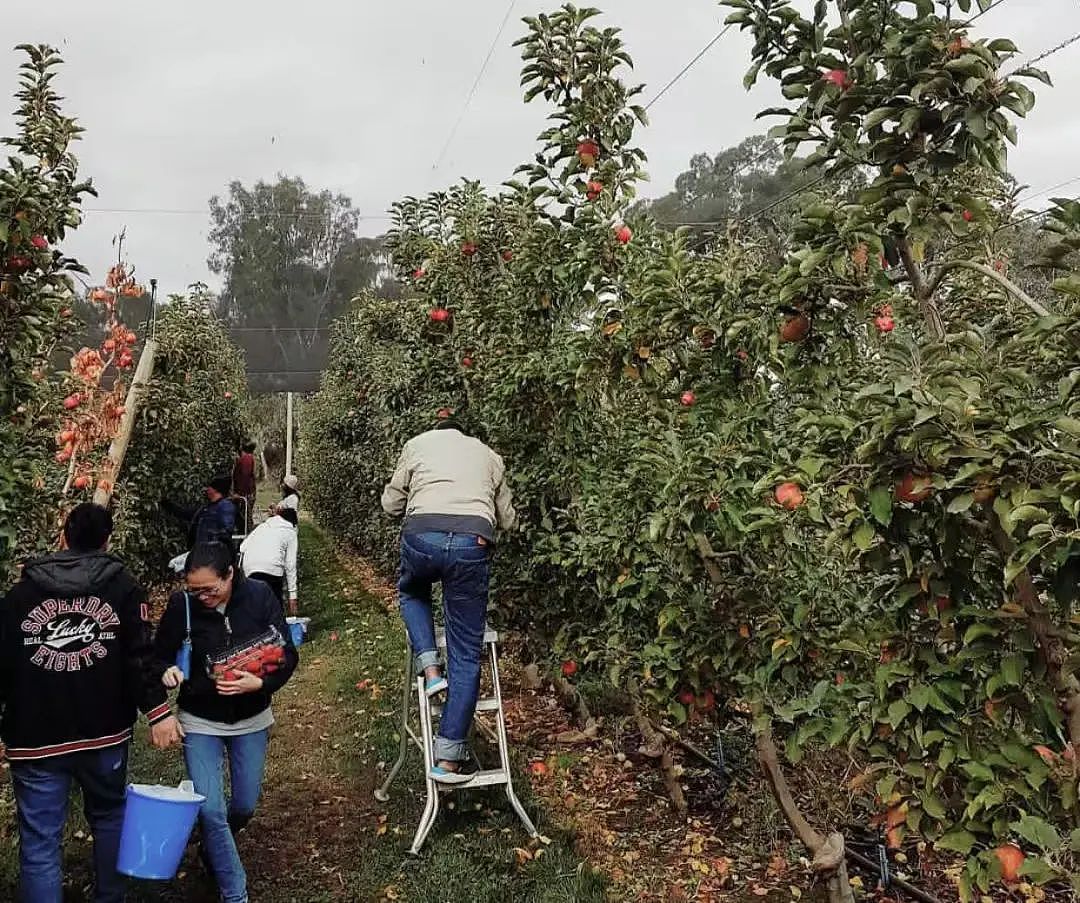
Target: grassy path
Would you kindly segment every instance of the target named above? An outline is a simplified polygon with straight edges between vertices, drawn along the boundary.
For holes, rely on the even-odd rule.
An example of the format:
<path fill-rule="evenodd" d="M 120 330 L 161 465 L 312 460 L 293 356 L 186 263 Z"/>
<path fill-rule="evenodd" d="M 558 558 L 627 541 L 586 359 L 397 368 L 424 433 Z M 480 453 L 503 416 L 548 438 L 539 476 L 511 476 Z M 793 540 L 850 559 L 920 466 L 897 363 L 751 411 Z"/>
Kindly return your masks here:
<path fill-rule="evenodd" d="M 301 665 L 291 683 L 274 699 L 277 722 L 272 739 L 265 792 L 259 812 L 241 841 L 241 856 L 248 869 L 252 901 L 259 903 L 398 900 L 419 903 L 503 903 L 585 903 L 604 899 L 603 881 L 573 856 L 570 838 L 558 834 L 537 809 L 522 768 L 516 786 L 542 832 L 554 839 L 547 845 L 529 845 L 501 794 L 494 790 L 460 794 L 454 810 L 442 813 L 420 859 L 405 856 L 423 804 L 419 754 L 414 755 L 395 786 L 391 802 L 382 808 L 372 796 L 381 763 L 392 761 L 397 747 L 396 708 L 400 698 L 404 638 L 399 618 L 365 590 L 319 529 L 302 525 L 301 605 L 312 621 L 312 641 L 301 649 Z M 217 898 L 198 865 L 189 858 L 179 878 L 165 887 L 142 884 L 132 887 L 131 901 L 211 901 Z M 134 749 L 131 781 L 174 783 L 181 779 L 179 755 L 153 752 L 141 740 Z M 71 900 L 86 900 L 89 854 L 85 827 L 73 818 L 66 850 Z M 13 899 L 15 874 L 9 784 L 0 790 L 0 899 Z"/>

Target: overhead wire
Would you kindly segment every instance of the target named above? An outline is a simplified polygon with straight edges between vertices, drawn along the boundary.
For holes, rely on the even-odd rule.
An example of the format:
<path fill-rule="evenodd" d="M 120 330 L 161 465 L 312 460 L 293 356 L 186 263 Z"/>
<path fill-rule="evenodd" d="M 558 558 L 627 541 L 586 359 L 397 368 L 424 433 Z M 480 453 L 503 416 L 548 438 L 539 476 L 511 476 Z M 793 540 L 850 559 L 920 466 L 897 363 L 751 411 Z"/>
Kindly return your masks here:
<path fill-rule="evenodd" d="M 510 20 L 514 8 L 517 0 L 511 0 L 508 6 L 498 30 L 490 46 L 458 116 L 443 146 L 432 167 L 432 171 L 437 171 L 441 165 L 462 123 L 490 63 L 500 40 Z"/>
<path fill-rule="evenodd" d="M 1055 46 L 1050 48 L 1011 71 L 1006 77 L 1010 77 L 1023 70 L 1032 67 L 1074 44 L 1080 40 L 1080 31 Z"/>
<path fill-rule="evenodd" d="M 962 23 L 961 24 L 965 26 L 969 26 L 973 23 L 999 6 L 1003 4 L 1007 0 L 995 0 L 990 5 Z"/>
<path fill-rule="evenodd" d="M 705 47 L 684 66 L 682 70 L 657 93 L 644 107 L 647 112 L 672 88 L 708 53 L 733 26 L 733 22 L 725 26 Z"/>
<path fill-rule="evenodd" d="M 187 208 L 115 208 L 87 207 L 82 209 L 82 213 L 133 215 L 209 215 L 209 209 Z M 326 220 L 328 215 L 295 210 L 267 210 L 265 211 L 245 211 L 240 214 L 240 219 L 255 219 L 267 217 L 281 217 L 285 218 Z M 358 220 L 391 220 L 392 216 L 385 214 L 360 214 Z"/>

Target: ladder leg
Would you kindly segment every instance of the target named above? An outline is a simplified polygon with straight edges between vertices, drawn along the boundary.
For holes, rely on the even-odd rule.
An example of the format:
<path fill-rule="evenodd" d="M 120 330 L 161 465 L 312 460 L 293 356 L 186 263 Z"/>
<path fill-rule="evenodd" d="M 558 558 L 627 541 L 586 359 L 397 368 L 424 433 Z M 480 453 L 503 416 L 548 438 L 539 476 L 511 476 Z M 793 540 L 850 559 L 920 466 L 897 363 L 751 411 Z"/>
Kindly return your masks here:
<path fill-rule="evenodd" d="M 538 836 L 538 832 L 517 796 L 513 787 L 508 740 L 501 691 L 496 643 L 489 644 L 494 695 L 497 701 L 497 725 L 499 744 L 500 763 L 506 777 L 506 790 L 507 798 L 529 836 L 533 838 Z"/>
<path fill-rule="evenodd" d="M 426 694 L 424 678 L 421 674 L 416 683 L 419 706 L 419 711 L 427 793 L 427 800 L 411 847 L 409 851 L 411 855 L 418 855 L 437 817 L 439 805 L 439 790 L 430 775 L 433 764 L 433 743 L 430 704 Z"/>
<path fill-rule="evenodd" d="M 384 783 L 374 791 L 375 798 L 381 802 L 387 802 L 389 798 L 389 791 L 390 787 L 402 768 L 407 754 L 409 741 L 408 721 L 412 688 L 410 684 L 412 672 L 412 661 L 413 657 L 411 647 L 406 643 L 406 658 L 405 673 L 403 683 L 404 688 L 402 704 L 402 716 L 400 730 L 401 735 L 398 758 L 394 763 Z"/>

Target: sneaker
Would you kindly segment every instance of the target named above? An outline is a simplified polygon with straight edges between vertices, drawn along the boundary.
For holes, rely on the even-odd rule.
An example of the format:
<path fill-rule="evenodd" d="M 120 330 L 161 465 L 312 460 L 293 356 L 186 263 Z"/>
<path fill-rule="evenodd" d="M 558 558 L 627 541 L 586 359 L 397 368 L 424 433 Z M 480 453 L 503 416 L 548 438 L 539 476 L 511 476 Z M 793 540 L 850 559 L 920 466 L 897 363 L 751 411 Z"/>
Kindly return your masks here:
<path fill-rule="evenodd" d="M 429 773 L 430 778 L 437 783 L 445 785 L 462 785 L 470 783 L 476 776 L 479 770 L 475 761 L 469 761 L 460 763 L 458 770 L 452 771 L 437 765 L 432 768 Z"/>
<path fill-rule="evenodd" d="M 448 688 L 448 683 L 445 677 L 436 677 L 427 680 L 425 686 L 425 693 L 429 699 L 447 690 Z"/>

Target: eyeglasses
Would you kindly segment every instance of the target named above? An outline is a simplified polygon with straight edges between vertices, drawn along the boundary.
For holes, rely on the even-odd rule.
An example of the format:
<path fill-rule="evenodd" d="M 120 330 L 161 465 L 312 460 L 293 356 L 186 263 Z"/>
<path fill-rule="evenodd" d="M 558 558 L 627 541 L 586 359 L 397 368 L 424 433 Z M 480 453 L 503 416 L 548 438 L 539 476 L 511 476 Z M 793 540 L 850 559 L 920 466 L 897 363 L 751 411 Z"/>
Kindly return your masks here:
<path fill-rule="evenodd" d="M 219 580 L 217 584 L 209 587 L 196 587 L 188 586 L 188 591 L 197 597 L 201 599 L 213 598 L 221 595 L 225 588 L 224 581 Z"/>

